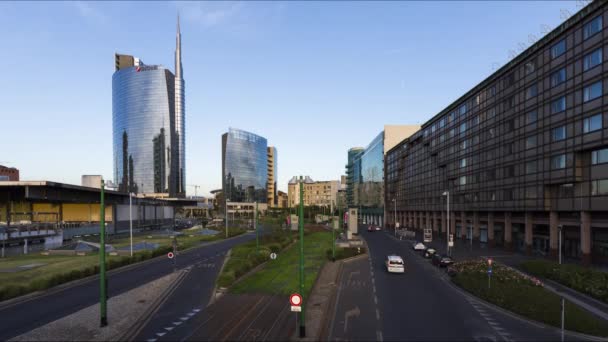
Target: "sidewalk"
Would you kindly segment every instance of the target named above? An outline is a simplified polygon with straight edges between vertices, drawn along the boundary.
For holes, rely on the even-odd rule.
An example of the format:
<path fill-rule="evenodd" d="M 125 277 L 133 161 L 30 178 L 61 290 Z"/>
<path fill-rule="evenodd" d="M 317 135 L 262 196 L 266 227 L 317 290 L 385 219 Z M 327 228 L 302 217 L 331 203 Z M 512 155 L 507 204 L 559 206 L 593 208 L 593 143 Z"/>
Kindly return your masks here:
<path fill-rule="evenodd" d="M 483 245 L 478 242 L 471 245 L 469 240 L 455 240 L 451 254 L 455 261 L 466 259 L 482 257 L 483 258 L 491 257 L 496 261 L 504 264 L 526 274 L 520 266 L 522 262 L 541 258 L 546 259 L 538 256 L 529 256 L 513 251 L 507 251 L 500 247 L 491 248 Z M 556 282 L 545 278 L 534 276 L 543 282 L 546 289 L 563 297 L 567 300 L 583 308 L 601 318 L 608 321 L 608 304 L 602 302 Z M 434 235 L 432 242 L 424 245 L 435 248 L 440 253 L 445 253 L 446 249 L 446 239 Z M 422 232 L 416 231 L 416 239 L 422 241 Z M 412 240 L 404 240 L 405 244 Z"/>

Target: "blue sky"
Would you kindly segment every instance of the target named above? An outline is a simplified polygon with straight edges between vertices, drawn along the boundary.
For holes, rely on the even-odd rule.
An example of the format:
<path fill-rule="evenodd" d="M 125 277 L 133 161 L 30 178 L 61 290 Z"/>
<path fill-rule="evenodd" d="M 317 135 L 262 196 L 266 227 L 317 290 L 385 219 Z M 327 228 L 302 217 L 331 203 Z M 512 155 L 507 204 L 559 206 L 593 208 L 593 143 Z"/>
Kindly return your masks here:
<path fill-rule="evenodd" d="M 263 135 L 278 149 L 278 178 L 280 190 L 286 190 L 288 179 L 294 175 L 310 175 L 314 180 L 337 179 L 343 174 L 348 147 L 367 145 L 382 129 L 384 124 L 421 124 L 508 61 L 511 51 L 519 52 L 521 44 L 529 46 L 530 39 L 541 38 L 543 30 L 552 29 L 580 8 L 580 2 L 448 2 L 25 2 L 0 2 L 0 61 L 3 69 L 0 96 L 0 122 L 3 146 L 0 153 L 0 163 L 19 168 L 23 180 L 49 180 L 79 184 L 81 174 L 101 174 L 112 180 L 112 143 L 111 82 L 114 52 L 133 54 L 148 64 L 162 64 L 174 68 L 176 12 L 181 12 L 183 63 L 186 84 L 187 184 L 202 186 L 199 194 L 221 187 L 221 135 L 231 126 Z"/>

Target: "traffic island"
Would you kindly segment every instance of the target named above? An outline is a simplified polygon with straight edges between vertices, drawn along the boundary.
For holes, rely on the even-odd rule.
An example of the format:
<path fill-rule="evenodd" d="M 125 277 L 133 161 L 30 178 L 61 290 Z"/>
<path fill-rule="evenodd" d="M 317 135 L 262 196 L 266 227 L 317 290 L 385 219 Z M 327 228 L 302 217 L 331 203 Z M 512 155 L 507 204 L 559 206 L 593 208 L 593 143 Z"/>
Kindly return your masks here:
<path fill-rule="evenodd" d="M 561 297 L 545 288 L 540 280 L 526 275 L 514 269 L 501 264 L 494 263 L 490 274 L 488 265 L 485 260 L 479 259 L 455 263 L 448 270 L 453 282 L 460 287 L 478 297 L 488 302 L 535 321 L 541 322 L 554 327 L 561 327 Z M 571 331 L 595 336 L 608 337 L 608 321 L 599 318 L 576 305 L 566 300 L 565 305 L 565 329 Z"/>

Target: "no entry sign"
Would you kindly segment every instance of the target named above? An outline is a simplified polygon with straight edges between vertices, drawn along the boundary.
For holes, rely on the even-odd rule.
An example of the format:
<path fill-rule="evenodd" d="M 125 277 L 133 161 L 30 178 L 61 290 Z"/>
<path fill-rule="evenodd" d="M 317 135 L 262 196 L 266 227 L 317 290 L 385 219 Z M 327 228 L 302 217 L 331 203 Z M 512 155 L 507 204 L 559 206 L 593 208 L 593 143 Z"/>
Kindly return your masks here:
<path fill-rule="evenodd" d="M 174 256 L 173 252 L 169 252 L 167 255 L 169 259 L 175 258 L 174 257 Z"/>
<path fill-rule="evenodd" d="M 302 300 L 302 296 L 296 293 L 295 293 L 290 296 L 290 302 L 292 306 L 301 306 Z"/>

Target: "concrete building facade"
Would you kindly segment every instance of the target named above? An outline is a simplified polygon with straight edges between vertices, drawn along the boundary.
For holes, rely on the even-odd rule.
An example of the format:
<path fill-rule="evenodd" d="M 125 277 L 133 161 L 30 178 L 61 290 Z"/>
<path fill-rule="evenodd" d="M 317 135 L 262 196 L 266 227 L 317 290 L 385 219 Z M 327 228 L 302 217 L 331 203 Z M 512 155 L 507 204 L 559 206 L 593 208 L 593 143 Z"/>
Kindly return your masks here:
<path fill-rule="evenodd" d="M 566 257 L 577 258 L 585 263 L 608 261 L 608 101 L 606 94 L 608 69 L 603 62 L 608 34 L 603 28 L 608 19 L 607 2 L 593 2 L 421 126 L 420 130 L 388 151 L 385 162 L 386 203 L 396 200 L 387 217 L 390 225 L 394 224 L 394 211 L 401 226 L 432 229 L 437 233 L 445 234 L 448 221 L 453 237 L 529 253 L 556 255 L 558 251 L 558 237 L 561 231 L 563 239 L 562 251 Z M 449 195 L 451 215 L 446 215 L 446 199 Z"/>
<path fill-rule="evenodd" d="M 324 181 L 314 181 L 308 176 L 306 176 L 303 183 L 304 189 L 303 197 L 305 206 L 321 206 L 333 208 L 336 204 L 338 191 L 340 187 L 340 183 L 338 180 Z M 288 195 L 289 207 L 294 207 L 300 204 L 299 194 L 301 183 L 299 183 L 297 177 L 293 177 L 289 182 L 288 187 Z"/>

